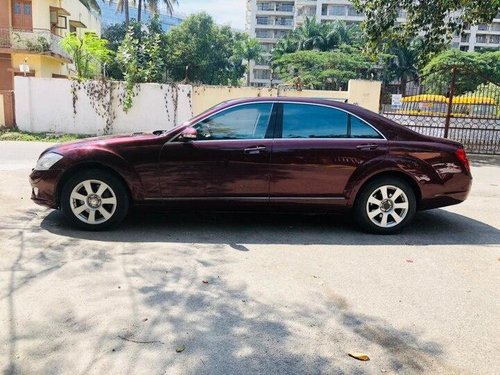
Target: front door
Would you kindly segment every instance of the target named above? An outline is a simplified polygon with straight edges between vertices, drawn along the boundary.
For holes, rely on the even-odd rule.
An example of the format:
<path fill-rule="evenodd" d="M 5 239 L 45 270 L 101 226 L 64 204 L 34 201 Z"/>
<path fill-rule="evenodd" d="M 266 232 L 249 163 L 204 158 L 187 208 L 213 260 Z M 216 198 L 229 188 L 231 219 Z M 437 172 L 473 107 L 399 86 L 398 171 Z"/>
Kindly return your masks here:
<path fill-rule="evenodd" d="M 20 30 L 32 30 L 33 23 L 32 18 L 32 0 L 12 0 L 13 7 L 12 14 L 12 28 Z"/>
<path fill-rule="evenodd" d="M 197 139 L 188 141 L 179 138 L 171 140 L 164 145 L 160 157 L 160 183 L 163 199 L 193 198 L 206 199 L 236 198 L 267 200 L 269 192 L 269 163 L 273 144 L 272 135 L 274 119 L 273 112 L 273 103 L 249 103 L 225 109 L 192 126 L 197 130 Z"/>
<path fill-rule="evenodd" d="M 278 136 L 275 140 L 271 164 L 270 200 L 275 202 L 291 200 L 299 200 L 305 203 L 333 203 L 344 198 L 346 186 L 354 171 L 362 165 L 370 161 L 382 160 L 388 149 L 388 143 L 379 132 L 362 120 L 342 110 L 328 106 L 299 103 L 282 103 L 278 109 L 282 120 L 278 127 Z"/>

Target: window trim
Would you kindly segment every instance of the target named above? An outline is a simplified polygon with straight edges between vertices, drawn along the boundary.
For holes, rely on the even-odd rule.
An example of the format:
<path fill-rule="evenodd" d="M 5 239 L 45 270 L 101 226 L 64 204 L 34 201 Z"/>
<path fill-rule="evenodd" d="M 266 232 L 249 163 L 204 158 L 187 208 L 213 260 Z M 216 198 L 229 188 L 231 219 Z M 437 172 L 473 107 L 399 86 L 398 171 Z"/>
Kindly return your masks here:
<path fill-rule="evenodd" d="M 195 123 L 188 126 L 192 127 L 211 116 L 216 115 L 230 109 L 244 105 L 255 104 L 272 104 L 271 116 L 268 125 L 265 138 L 247 139 L 219 140 L 211 140 L 214 141 L 238 141 L 272 139 L 301 140 L 301 141 L 308 140 L 312 141 L 317 140 L 360 140 L 376 141 L 387 140 L 384 134 L 366 120 L 351 112 L 342 108 L 325 104 L 301 102 L 289 100 L 274 100 L 270 101 L 253 101 L 232 105 L 228 107 L 222 108 L 215 112 L 200 119 Z M 359 119 L 377 132 L 382 138 L 316 138 L 282 138 L 283 114 L 283 104 L 295 104 L 319 106 L 335 109 L 346 113 Z M 182 132 L 181 131 L 167 142 L 174 142 L 181 136 Z M 199 142 L 195 140 L 191 142 Z M 214 106 L 217 107 L 220 103 Z M 209 140 L 202 142 L 208 142 Z"/>
<path fill-rule="evenodd" d="M 327 105 L 318 103 L 309 103 L 290 101 L 281 101 L 277 103 L 281 105 L 279 110 L 280 118 L 280 122 L 277 124 L 275 134 L 275 139 L 309 140 L 367 140 L 371 141 L 376 140 L 383 140 L 387 141 L 387 139 L 383 133 L 378 130 L 378 129 L 362 118 L 353 113 L 342 108 Z M 284 104 L 297 104 L 304 105 L 325 107 L 341 111 L 348 115 L 348 129 L 350 125 L 350 121 L 349 116 L 350 115 L 358 119 L 373 129 L 377 133 L 382 137 L 380 138 L 356 138 L 352 137 L 338 138 L 326 138 L 322 137 L 306 138 L 283 138 L 283 114 Z M 348 131 L 349 134 L 349 128 Z"/>

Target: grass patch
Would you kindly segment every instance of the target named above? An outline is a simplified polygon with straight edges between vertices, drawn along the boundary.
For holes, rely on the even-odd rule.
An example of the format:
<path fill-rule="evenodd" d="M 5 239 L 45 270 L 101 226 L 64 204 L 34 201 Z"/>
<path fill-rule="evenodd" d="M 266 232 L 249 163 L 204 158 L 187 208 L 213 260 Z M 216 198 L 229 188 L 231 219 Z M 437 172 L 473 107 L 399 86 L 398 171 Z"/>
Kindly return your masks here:
<path fill-rule="evenodd" d="M 58 143 L 71 141 L 85 138 L 90 137 L 90 135 L 72 134 L 41 133 L 37 133 L 23 132 L 16 129 L 4 129 L 0 128 L 0 141 L 31 141 L 52 142 L 56 142 Z"/>

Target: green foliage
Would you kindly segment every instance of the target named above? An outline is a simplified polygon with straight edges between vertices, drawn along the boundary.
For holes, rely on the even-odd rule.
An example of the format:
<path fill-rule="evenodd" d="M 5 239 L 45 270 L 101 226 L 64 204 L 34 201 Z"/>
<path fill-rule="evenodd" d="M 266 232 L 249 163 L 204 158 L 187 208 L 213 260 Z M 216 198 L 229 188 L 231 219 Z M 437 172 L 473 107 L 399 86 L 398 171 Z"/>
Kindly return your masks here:
<path fill-rule="evenodd" d="M 293 82 L 295 76 L 298 75 L 305 86 L 317 89 L 328 89 L 335 90 L 347 87 L 349 79 L 363 78 L 367 79 L 372 78 L 374 73 L 372 60 L 358 53 L 354 53 L 352 48 L 347 47 L 337 51 L 324 52 L 318 51 L 300 51 L 284 55 L 274 61 L 274 65 L 281 78 L 288 82 Z"/>
<path fill-rule="evenodd" d="M 364 38 L 362 31 L 358 25 L 348 25 L 342 21 L 336 21 L 329 23 L 323 23 L 319 22 L 313 17 L 307 17 L 303 25 L 296 29 L 289 32 L 285 37 L 280 39 L 273 51 L 273 59 L 276 59 L 285 54 L 303 50 L 331 51 L 339 48 L 343 45 L 349 45 L 360 48 L 363 44 Z"/>
<path fill-rule="evenodd" d="M 128 29 L 125 22 L 109 26 L 104 29 L 102 33 L 102 37 L 108 41 L 108 48 L 116 55 L 120 46 L 123 42 L 127 33 Z M 123 80 L 123 73 L 121 67 L 119 63 L 116 59 L 113 59 L 107 63 L 105 69 L 105 73 L 107 77 L 118 80 Z M 137 33 L 139 32 L 140 28 L 139 24 L 132 24 Z"/>
<path fill-rule="evenodd" d="M 422 39 L 416 38 L 409 41 L 394 40 L 387 46 L 386 55 L 378 55 L 385 60 L 382 79 L 386 83 L 387 83 L 397 80 L 400 82 L 400 92 L 402 95 L 406 95 L 406 90 L 407 82 L 418 78 L 419 74 L 419 66 L 421 64 Z"/>
<path fill-rule="evenodd" d="M 87 79 L 95 77 L 98 73 L 102 64 L 110 60 L 112 53 L 107 47 L 107 41 L 98 37 L 95 33 L 85 33 L 82 38 L 74 33 L 70 33 L 60 41 L 61 47 L 70 55 L 77 70 L 77 78 L 82 79 Z"/>
<path fill-rule="evenodd" d="M 238 45 L 244 38 L 243 34 L 232 31 L 229 26 L 218 26 L 207 13 L 199 13 L 189 17 L 181 24 L 165 35 L 166 49 L 163 53 L 169 78 L 174 81 L 186 81 L 210 84 L 237 84 L 245 71 L 241 56 L 238 56 Z"/>
<path fill-rule="evenodd" d="M 263 49 L 261 45 L 258 40 L 254 38 L 250 38 L 247 34 L 244 34 L 240 40 L 236 42 L 235 47 L 235 57 L 238 58 L 243 59 L 247 61 L 247 86 L 251 85 L 250 84 L 250 64 L 252 60 L 257 60 L 261 57 L 263 53 Z"/>
<path fill-rule="evenodd" d="M 165 65 L 161 54 L 162 48 L 162 32 L 159 24 L 158 17 L 155 17 L 148 26 L 143 31 L 135 25 L 129 26 L 127 34 L 118 49 L 117 57 L 117 61 L 121 68 L 126 84 L 125 98 L 123 104 L 125 112 L 131 108 L 134 95 L 134 91 L 135 85 L 139 83 L 156 82 L 162 82 Z"/>
<path fill-rule="evenodd" d="M 363 24 L 363 28 L 368 38 L 368 48 L 375 53 L 383 45 L 397 39 L 407 40 L 423 34 L 424 42 L 424 54 L 429 55 L 441 51 L 447 47 L 454 33 L 460 33 L 463 29 L 465 24 L 490 23 L 497 13 L 500 7 L 500 0 L 435 0 L 431 1 L 395 0 L 353 0 L 354 5 L 367 16 Z M 397 23 L 398 14 L 401 10 L 405 11 L 407 23 Z"/>
<path fill-rule="evenodd" d="M 0 141 L 31 141 L 54 142 L 66 142 L 75 140 L 87 137 L 91 136 L 89 135 L 65 134 L 43 133 L 37 133 L 23 132 L 16 129 L 5 129 L 0 127 Z"/>
<path fill-rule="evenodd" d="M 424 84 L 430 89 L 436 92 L 448 85 L 452 77 L 452 68 L 456 67 L 456 79 L 455 94 L 461 94 L 468 91 L 474 91 L 477 86 L 489 80 L 493 82 L 500 83 L 500 51 L 488 52 L 481 53 L 475 52 L 467 52 L 453 49 L 444 52 L 436 56 L 423 68 L 422 72 L 425 77 Z"/>

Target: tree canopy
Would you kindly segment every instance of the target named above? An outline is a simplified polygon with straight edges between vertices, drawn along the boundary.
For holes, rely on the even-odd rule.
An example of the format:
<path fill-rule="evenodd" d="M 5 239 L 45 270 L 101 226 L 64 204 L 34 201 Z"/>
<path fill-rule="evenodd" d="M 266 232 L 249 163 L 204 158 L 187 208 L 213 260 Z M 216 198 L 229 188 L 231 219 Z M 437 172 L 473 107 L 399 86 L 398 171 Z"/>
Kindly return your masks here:
<path fill-rule="evenodd" d="M 456 67 L 456 93 L 459 94 L 469 91 L 474 91 L 478 85 L 482 84 L 488 81 L 495 82 L 500 82 L 500 51 L 485 52 L 481 53 L 477 52 L 466 52 L 454 49 L 450 49 L 435 56 L 422 70 L 422 74 L 424 78 L 424 83 L 427 87 L 436 89 L 447 86 L 451 80 L 452 74 L 452 69 Z"/>
<path fill-rule="evenodd" d="M 363 78 L 371 78 L 375 73 L 373 69 L 373 63 L 369 58 L 358 53 L 353 53 L 352 47 L 344 47 L 339 50 L 326 52 L 318 51 L 299 51 L 283 55 L 274 61 L 274 67 L 282 79 L 287 82 L 293 82 L 296 77 L 300 77 L 301 82 L 305 87 L 317 89 L 328 89 L 335 90 L 347 88 L 347 84 L 350 79 Z"/>
<path fill-rule="evenodd" d="M 185 21 L 165 35 L 165 45 L 164 58 L 169 78 L 175 81 L 187 80 L 191 82 L 196 82 L 208 84 L 226 84 L 231 83 L 236 84 L 243 75 L 245 70 L 242 59 L 237 52 L 238 44 L 244 37 L 242 33 L 233 32 L 229 26 L 218 26 L 208 14 L 200 13 L 188 17 Z"/>
<path fill-rule="evenodd" d="M 500 0 L 439 0 L 425 1 L 403 0 L 353 0 L 354 5 L 365 14 L 366 19 L 362 24 L 368 38 L 368 47 L 375 52 L 381 45 L 398 38 L 411 39 L 421 34 L 424 39 L 424 53 L 432 53 L 441 51 L 447 46 L 454 33 L 460 33 L 466 24 L 490 23 L 500 10 Z M 396 22 L 399 14 L 406 15 L 406 22 L 402 23 Z"/>

